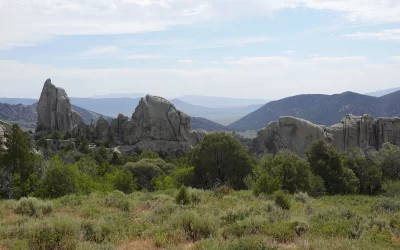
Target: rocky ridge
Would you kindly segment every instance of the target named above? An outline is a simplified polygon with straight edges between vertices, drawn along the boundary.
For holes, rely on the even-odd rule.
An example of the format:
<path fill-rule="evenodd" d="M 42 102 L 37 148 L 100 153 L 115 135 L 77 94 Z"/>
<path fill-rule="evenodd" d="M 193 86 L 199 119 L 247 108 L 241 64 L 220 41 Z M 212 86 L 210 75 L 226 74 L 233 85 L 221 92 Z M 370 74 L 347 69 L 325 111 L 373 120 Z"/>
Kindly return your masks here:
<path fill-rule="evenodd" d="M 396 117 L 392 118 L 386 118 L 382 117 L 374 119 L 372 116 L 368 115 L 359 116 L 347 115 L 338 124 L 331 126 L 316 125 L 306 120 L 294 117 L 284 116 L 277 121 L 272 122 L 258 132 L 257 136 L 253 141 L 252 151 L 258 155 L 269 153 L 276 153 L 282 150 L 289 150 L 300 155 L 305 155 L 306 150 L 315 140 L 322 139 L 333 144 L 341 151 L 351 148 L 370 149 L 379 150 L 384 142 L 388 142 L 400 146 L 400 118 Z"/>

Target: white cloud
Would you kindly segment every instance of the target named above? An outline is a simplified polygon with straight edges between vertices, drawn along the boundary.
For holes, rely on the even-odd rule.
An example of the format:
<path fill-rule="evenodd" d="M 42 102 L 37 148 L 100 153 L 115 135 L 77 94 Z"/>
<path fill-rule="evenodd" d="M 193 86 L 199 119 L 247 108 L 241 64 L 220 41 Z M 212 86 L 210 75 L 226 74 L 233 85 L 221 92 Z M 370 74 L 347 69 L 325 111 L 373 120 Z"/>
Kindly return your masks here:
<path fill-rule="evenodd" d="M 342 37 L 352 38 L 359 39 L 375 39 L 385 41 L 400 41 L 400 29 L 388 29 L 383 31 L 375 32 L 358 32 L 350 34 L 343 35 Z"/>
<path fill-rule="evenodd" d="M 243 97 L 273 99 L 305 93 L 340 93 L 346 91 L 353 91 L 363 93 L 373 91 L 378 82 L 381 89 L 394 87 L 395 83 L 400 81 L 400 64 L 385 62 L 381 64 L 371 62 L 366 57 L 322 57 L 300 60 L 284 57 L 262 57 L 254 58 L 249 57 L 240 59 L 232 59 L 233 63 L 204 64 L 200 70 L 196 63 L 191 68 L 161 69 L 149 69 L 127 68 L 114 69 L 108 68 L 99 69 L 77 68 L 58 68 L 52 66 L 29 64 L 6 60 L 0 60 L 2 95 L 10 97 L 39 97 L 42 86 L 46 78 L 50 77 L 56 85 L 65 88 L 70 96 L 90 96 L 108 93 L 128 93 L 137 92 L 154 94 L 164 96 L 175 96 L 187 94 L 209 95 L 211 90 L 214 96 Z M 7 88 L 2 87 L 7 84 Z"/>
<path fill-rule="evenodd" d="M 391 61 L 400 62 L 400 56 L 393 56 L 388 59 Z"/>
<path fill-rule="evenodd" d="M 272 38 L 268 37 L 261 36 L 255 37 L 241 37 L 222 39 L 212 40 L 208 42 L 204 42 L 200 45 L 185 48 L 185 50 L 208 49 L 213 49 L 231 47 L 243 46 L 257 44 L 264 43 L 272 40 Z"/>
<path fill-rule="evenodd" d="M 281 52 L 284 54 L 293 54 L 297 52 L 298 51 L 292 50 L 288 50 Z"/>
<path fill-rule="evenodd" d="M 143 54 L 136 54 L 132 55 L 129 55 L 123 58 L 127 60 L 131 60 L 148 59 L 160 59 L 165 58 L 167 57 L 163 55 L 159 55 Z"/>
<path fill-rule="evenodd" d="M 61 35 L 106 34 L 129 34 L 141 32 L 158 31 L 177 25 L 191 24 L 196 22 L 211 21 L 216 22 L 230 18 L 263 15 L 282 9 L 304 7 L 316 10 L 326 10 L 337 11 L 346 19 L 351 21 L 376 22 L 400 22 L 400 1 L 396 0 L 313 0 L 254 0 L 250 1 L 244 0 L 233 1 L 229 0 L 205 0 L 200 2 L 196 0 L 50 0 L 0 0 L 0 48 L 4 49 L 17 46 L 34 45 L 54 36 Z"/>
<path fill-rule="evenodd" d="M 344 18 L 351 21 L 360 21 L 377 23 L 396 22 L 400 22 L 400 1 L 396 0 L 301 0 L 303 3 L 303 5 L 311 9 L 322 10 L 327 10 L 338 11 L 342 13 Z"/>
<path fill-rule="evenodd" d="M 120 48 L 116 46 L 97 46 L 88 49 L 80 53 L 67 57 L 67 59 L 83 59 L 92 58 L 100 56 L 109 55 L 115 54 L 115 53 L 120 51 Z"/>
<path fill-rule="evenodd" d="M 185 64 L 194 64 L 199 63 L 199 61 L 190 59 L 182 59 L 178 60 L 178 63 Z"/>

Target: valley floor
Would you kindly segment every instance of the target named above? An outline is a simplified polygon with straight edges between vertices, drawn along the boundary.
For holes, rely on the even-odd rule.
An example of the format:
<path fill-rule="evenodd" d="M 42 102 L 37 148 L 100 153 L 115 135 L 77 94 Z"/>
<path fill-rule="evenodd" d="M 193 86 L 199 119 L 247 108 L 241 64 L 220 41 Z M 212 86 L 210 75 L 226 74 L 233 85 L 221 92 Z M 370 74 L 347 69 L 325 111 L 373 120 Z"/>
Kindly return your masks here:
<path fill-rule="evenodd" d="M 178 205 L 175 200 L 178 189 L 154 192 L 138 192 L 128 195 L 115 191 L 109 194 L 94 193 L 87 196 L 68 196 L 50 201 L 51 211 L 45 215 L 38 213 L 28 214 L 17 209 L 19 201 L 0 201 L 0 249 L 183 249 L 314 249 L 400 249 L 400 199 L 396 198 L 357 196 L 330 196 L 314 199 L 302 194 L 291 196 L 291 210 L 283 210 L 275 204 L 272 196 L 255 196 L 249 191 L 207 191 L 188 189 L 193 202 L 189 205 Z"/>

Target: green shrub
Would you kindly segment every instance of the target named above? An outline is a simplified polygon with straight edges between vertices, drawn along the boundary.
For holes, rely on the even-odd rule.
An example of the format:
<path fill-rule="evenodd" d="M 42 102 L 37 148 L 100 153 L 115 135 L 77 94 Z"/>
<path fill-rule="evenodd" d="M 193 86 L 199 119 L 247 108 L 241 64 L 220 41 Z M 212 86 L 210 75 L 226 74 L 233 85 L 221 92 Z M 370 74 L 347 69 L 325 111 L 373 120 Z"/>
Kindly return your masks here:
<path fill-rule="evenodd" d="M 268 173 L 263 173 L 258 177 L 253 185 L 253 193 L 257 196 L 263 193 L 266 194 L 271 194 L 276 191 L 280 189 L 280 186 L 281 184 L 279 180 L 270 176 Z"/>
<path fill-rule="evenodd" d="M 310 202 L 310 198 L 306 192 L 299 192 L 301 193 L 297 193 L 294 195 L 294 199 L 299 202 L 306 204 Z"/>
<path fill-rule="evenodd" d="M 202 188 L 212 188 L 221 183 L 227 183 L 235 189 L 242 189 L 246 188 L 243 179 L 252 172 L 255 162 L 255 161 L 249 154 L 247 149 L 236 139 L 231 134 L 225 133 L 211 133 L 206 136 L 199 145 L 192 149 L 188 155 L 190 165 L 195 167 L 194 174 L 194 181 L 197 187 Z"/>
<path fill-rule="evenodd" d="M 73 206 L 71 207 L 79 206 L 83 204 L 83 199 L 85 199 L 81 196 L 78 196 L 74 194 L 72 195 L 65 196 L 60 198 L 59 201 L 63 206 Z"/>
<path fill-rule="evenodd" d="M 236 239 L 229 243 L 226 249 L 235 250 L 271 250 L 275 248 L 270 247 L 265 240 L 253 237 L 242 237 L 237 239 Z"/>
<path fill-rule="evenodd" d="M 243 220 L 240 220 L 230 224 L 223 228 L 222 236 L 226 239 L 228 238 L 235 237 L 240 237 L 253 234 L 260 234 L 264 232 L 265 232 L 266 226 L 270 223 L 264 218 L 260 216 L 256 216 L 254 217 L 250 217 Z"/>
<path fill-rule="evenodd" d="M 172 176 L 174 180 L 176 186 L 178 187 L 182 185 L 188 186 L 193 184 L 194 174 L 194 167 L 182 167 L 173 172 Z"/>
<path fill-rule="evenodd" d="M 115 189 L 125 193 L 128 194 L 132 193 L 135 189 L 137 189 L 136 181 L 135 181 L 130 173 L 123 171 L 116 171 L 115 174 L 114 187 Z"/>
<path fill-rule="evenodd" d="M 50 202 L 45 202 L 33 197 L 28 197 L 30 198 L 21 198 L 17 203 L 13 211 L 17 214 L 21 214 L 31 216 L 39 217 L 51 213 L 53 209 L 53 204 Z"/>
<path fill-rule="evenodd" d="M 390 213 L 394 213 L 400 211 L 400 201 L 396 200 L 395 200 L 392 198 L 385 198 L 375 202 L 375 204 L 373 206 L 374 211 L 379 212 Z"/>
<path fill-rule="evenodd" d="M 109 207 L 114 207 L 126 212 L 130 211 L 130 205 L 131 205 L 125 194 L 119 191 L 114 191 L 105 197 L 105 205 Z"/>
<path fill-rule="evenodd" d="M 234 190 L 230 187 L 226 185 L 223 185 L 214 189 L 214 195 L 219 198 L 221 198 L 225 196 L 230 195 Z"/>
<path fill-rule="evenodd" d="M 288 210 L 290 210 L 291 206 L 291 204 L 289 196 L 284 193 L 284 192 L 279 190 L 274 193 L 274 199 L 276 204 L 283 209 Z"/>
<path fill-rule="evenodd" d="M 162 176 L 152 179 L 151 183 L 155 191 L 156 190 L 164 190 L 171 189 L 175 187 L 175 185 L 174 181 L 171 176 Z"/>
<path fill-rule="evenodd" d="M 217 222 L 215 219 L 205 215 L 201 216 L 193 211 L 185 211 L 172 218 L 172 223 L 175 228 L 183 229 L 187 238 L 193 241 L 197 241 L 203 239 L 213 236 L 216 232 L 218 227 Z"/>
<path fill-rule="evenodd" d="M 133 177 L 137 180 L 138 187 L 142 189 L 146 189 L 150 191 L 155 190 L 152 184 L 152 180 L 160 176 L 167 175 L 171 174 L 175 167 L 173 164 L 166 163 L 165 161 L 159 158 L 155 159 L 148 159 L 146 158 L 134 163 L 130 162 L 124 165 L 124 170 L 131 173 Z"/>
<path fill-rule="evenodd" d="M 177 196 L 176 197 L 176 203 L 183 205 L 187 205 L 190 204 L 191 200 L 191 198 L 188 191 L 187 187 L 183 186 L 181 186 L 179 190 L 179 192 Z"/>
<path fill-rule="evenodd" d="M 364 218 L 351 210 L 340 208 L 330 210 L 324 210 L 312 216 L 310 222 L 311 232 L 314 234 L 320 235 L 324 237 L 346 237 L 352 239 L 356 239 L 360 237 L 362 233 L 365 229 L 366 223 Z"/>
<path fill-rule="evenodd" d="M 50 165 L 46 172 L 41 188 L 41 195 L 45 197 L 53 198 L 57 198 L 59 197 L 77 192 L 78 188 L 79 172 L 76 166 L 69 166 L 63 165 L 59 157 L 55 156 L 52 160 Z"/>
<path fill-rule="evenodd" d="M 112 228 L 112 225 L 106 224 L 95 224 L 92 222 L 88 221 L 81 223 L 81 227 L 83 231 L 84 240 L 99 243 L 110 242 L 112 239 L 112 234 L 115 229 Z"/>
<path fill-rule="evenodd" d="M 48 250 L 55 249 L 77 249 L 77 240 L 79 233 L 79 228 L 77 223 L 74 218 L 67 216 L 59 216 L 53 219 L 44 221 L 35 221 L 30 223 L 25 230 L 26 230 L 26 234 L 24 237 L 28 240 L 29 248 L 32 249 L 41 249 Z"/>
<path fill-rule="evenodd" d="M 388 181 L 383 184 L 383 195 L 387 196 L 388 197 L 399 197 L 400 195 L 400 181 Z"/>
<path fill-rule="evenodd" d="M 260 176 L 264 173 L 268 173 L 271 178 L 279 180 L 279 188 L 288 192 L 292 194 L 298 192 L 303 191 L 307 191 L 310 185 L 311 169 L 309 163 L 304 159 L 300 157 L 296 154 L 292 152 L 282 151 L 274 155 L 272 154 L 267 154 L 261 158 L 259 166 L 254 173 L 258 176 Z"/>
<path fill-rule="evenodd" d="M 251 210 L 247 209 L 246 210 L 232 211 L 230 211 L 221 217 L 221 220 L 228 224 L 233 223 L 240 220 L 243 220 L 251 215 Z"/>
<path fill-rule="evenodd" d="M 158 153 L 148 150 L 144 150 L 140 153 L 139 158 L 139 160 L 146 159 L 156 159 L 160 158 L 158 154 Z"/>
<path fill-rule="evenodd" d="M 310 180 L 310 185 L 309 194 L 313 197 L 320 197 L 326 194 L 326 190 L 325 185 L 323 178 L 317 175 L 311 175 Z"/>

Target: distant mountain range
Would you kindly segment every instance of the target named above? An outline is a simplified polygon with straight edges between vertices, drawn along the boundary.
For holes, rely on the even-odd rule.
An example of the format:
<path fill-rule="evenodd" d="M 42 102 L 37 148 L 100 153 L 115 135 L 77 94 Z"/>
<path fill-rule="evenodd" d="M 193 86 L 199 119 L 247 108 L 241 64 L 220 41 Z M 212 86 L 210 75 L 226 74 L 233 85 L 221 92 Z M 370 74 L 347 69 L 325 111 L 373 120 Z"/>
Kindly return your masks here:
<path fill-rule="evenodd" d="M 93 98 L 132 98 L 132 99 L 144 97 L 147 95 L 143 93 L 130 93 L 126 94 L 120 93 L 113 93 L 115 94 L 101 95 L 97 95 L 90 97 Z"/>
<path fill-rule="evenodd" d="M 245 107 L 255 105 L 259 105 L 261 106 L 269 102 L 270 100 L 259 99 L 237 98 L 216 97 L 208 96 L 187 95 L 175 98 L 189 104 L 201 106 L 211 108 L 228 108 Z"/>
<path fill-rule="evenodd" d="M 349 114 L 358 115 L 369 114 L 375 117 L 382 116 L 400 116 L 400 91 L 392 93 L 381 97 L 374 97 L 351 92 L 346 92 L 341 94 L 329 95 L 300 95 L 286 98 L 268 103 L 260 108 L 228 126 L 229 128 L 240 131 L 245 130 L 258 130 L 266 126 L 269 122 L 278 120 L 282 116 L 293 116 L 305 119 L 317 124 L 324 125 L 330 125 L 338 123 L 345 115 Z"/>
<path fill-rule="evenodd" d="M 228 107 L 218 108 L 211 108 L 203 106 L 190 104 L 178 99 L 174 99 L 170 101 L 175 105 L 177 109 L 182 111 L 192 117 L 201 117 L 220 124 L 227 125 L 260 108 L 263 104 L 255 104 L 247 106 Z M 72 104 L 85 109 L 90 110 L 103 115 L 111 117 L 116 117 L 121 113 L 129 117 L 132 115 L 141 98 L 125 98 L 127 97 L 119 98 L 77 98 L 71 97 L 70 99 Z M 15 98 L 0 98 L 0 103 L 18 104 L 31 105 L 39 101 L 35 99 Z"/>
<path fill-rule="evenodd" d="M 381 97 L 388 94 L 396 92 L 400 90 L 400 87 L 396 88 L 394 88 L 382 90 L 377 91 L 364 94 L 367 95 L 377 97 Z"/>

